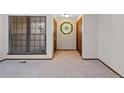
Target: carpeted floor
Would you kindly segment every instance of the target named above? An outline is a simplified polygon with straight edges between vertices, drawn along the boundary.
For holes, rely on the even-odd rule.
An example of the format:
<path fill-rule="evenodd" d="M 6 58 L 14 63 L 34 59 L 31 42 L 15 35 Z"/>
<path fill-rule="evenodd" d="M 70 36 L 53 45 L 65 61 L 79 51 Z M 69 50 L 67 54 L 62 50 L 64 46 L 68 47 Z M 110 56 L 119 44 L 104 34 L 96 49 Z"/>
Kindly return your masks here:
<path fill-rule="evenodd" d="M 102 63 L 97 60 L 82 60 L 78 52 L 76 51 L 57 51 L 54 56 L 53 60 L 26 60 L 27 63 L 21 61 L 24 61 L 22 60 L 7 60 L 0 63 L 0 77 L 3 78 L 116 78 L 120 77 L 118 76 L 108 68 L 102 64 Z M 21 62 L 23 63 L 20 63 Z"/>

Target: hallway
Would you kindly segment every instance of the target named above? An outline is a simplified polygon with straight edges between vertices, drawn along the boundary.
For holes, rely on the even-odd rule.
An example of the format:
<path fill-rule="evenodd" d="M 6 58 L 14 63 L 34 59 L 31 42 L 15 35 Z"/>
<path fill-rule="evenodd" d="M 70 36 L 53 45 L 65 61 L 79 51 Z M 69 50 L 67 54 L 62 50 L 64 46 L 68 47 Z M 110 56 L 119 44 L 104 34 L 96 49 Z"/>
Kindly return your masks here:
<path fill-rule="evenodd" d="M 21 63 L 20 64 L 21 60 L 7 60 L 0 63 L 0 77 L 11 78 L 41 78 L 39 77 L 46 78 L 44 77 L 51 78 L 86 78 L 113 78 L 120 77 L 118 76 L 108 68 L 98 61 L 96 60 L 82 60 L 78 52 L 76 51 L 57 51 L 54 56 L 53 60 L 29 60 L 25 61 L 28 63 Z"/>

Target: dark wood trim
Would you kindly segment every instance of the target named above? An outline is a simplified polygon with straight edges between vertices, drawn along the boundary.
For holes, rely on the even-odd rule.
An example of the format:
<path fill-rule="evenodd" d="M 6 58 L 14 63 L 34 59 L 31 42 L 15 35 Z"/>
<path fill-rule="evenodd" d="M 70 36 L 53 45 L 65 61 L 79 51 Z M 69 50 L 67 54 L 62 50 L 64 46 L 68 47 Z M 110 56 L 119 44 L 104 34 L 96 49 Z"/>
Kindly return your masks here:
<path fill-rule="evenodd" d="M 109 66 L 99 59 L 97 58 L 81 58 L 84 60 L 98 60 L 100 62 L 112 71 L 121 78 L 124 78 L 124 77 L 117 72 Z"/>
<path fill-rule="evenodd" d="M 8 53 L 8 55 L 46 55 L 46 53 L 42 54 L 43 53 L 39 53 L 29 52 L 24 52 L 26 53 L 22 52 L 24 53 Z"/>
<path fill-rule="evenodd" d="M 42 16 L 45 17 L 45 54 L 47 54 L 47 32 L 48 34 L 47 27 L 47 16 Z"/>
<path fill-rule="evenodd" d="M 111 70 L 121 78 L 124 78 L 124 77 L 117 72 L 105 63 L 99 59 L 98 59 L 100 62 Z"/>
<path fill-rule="evenodd" d="M 11 28 L 10 30 L 11 26 L 11 23 L 12 19 L 10 22 L 11 16 L 8 16 L 8 52 L 11 52 L 11 39 L 12 41 L 11 34 Z"/>
<path fill-rule="evenodd" d="M 53 55 L 54 55 L 57 49 L 57 22 L 55 18 L 53 18 Z"/>
<path fill-rule="evenodd" d="M 6 60 L 52 60 L 53 58 L 54 57 L 50 58 L 8 58 L 1 60 L 0 61 L 1 62 L 5 61 Z"/>
<path fill-rule="evenodd" d="M 30 26 L 30 17 L 28 16 L 26 17 L 27 25 L 27 29 L 26 40 L 26 44 L 27 48 L 26 46 L 26 52 L 28 52 L 30 48 L 30 35 L 31 31 Z"/>
<path fill-rule="evenodd" d="M 76 48 L 81 56 L 82 56 L 82 19 L 83 21 L 82 15 L 79 19 L 78 21 L 77 19 L 76 26 Z"/>
<path fill-rule="evenodd" d="M 4 60 L 52 60 L 52 58 L 14 58 L 10 59 L 8 58 Z"/>
<path fill-rule="evenodd" d="M 6 59 L 2 59 L 1 61 L 0 59 L 0 62 L 6 61 L 4 60 Z"/>
<path fill-rule="evenodd" d="M 84 60 L 98 60 L 98 58 L 81 58 Z"/>

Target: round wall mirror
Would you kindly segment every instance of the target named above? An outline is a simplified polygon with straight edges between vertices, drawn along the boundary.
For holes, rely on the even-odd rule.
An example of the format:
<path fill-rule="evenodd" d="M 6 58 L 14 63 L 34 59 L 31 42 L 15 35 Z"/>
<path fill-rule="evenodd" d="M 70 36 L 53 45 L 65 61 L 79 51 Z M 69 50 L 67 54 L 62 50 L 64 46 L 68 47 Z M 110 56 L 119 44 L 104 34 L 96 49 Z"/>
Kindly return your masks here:
<path fill-rule="evenodd" d="M 61 27 L 61 31 L 65 34 L 68 34 L 72 32 L 73 30 L 73 25 L 69 22 L 63 22 L 60 27 Z"/>

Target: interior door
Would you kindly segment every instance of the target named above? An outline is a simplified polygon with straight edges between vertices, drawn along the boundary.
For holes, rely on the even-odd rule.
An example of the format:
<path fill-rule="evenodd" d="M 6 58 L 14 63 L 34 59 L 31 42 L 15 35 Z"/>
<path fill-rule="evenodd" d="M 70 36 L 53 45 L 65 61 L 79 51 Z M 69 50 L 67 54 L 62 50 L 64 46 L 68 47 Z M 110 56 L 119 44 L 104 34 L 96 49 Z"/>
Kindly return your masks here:
<path fill-rule="evenodd" d="M 77 29 L 77 36 L 76 34 L 77 41 L 76 39 L 77 43 L 77 49 L 81 56 L 82 54 L 82 17 L 77 21 L 76 25 Z"/>

